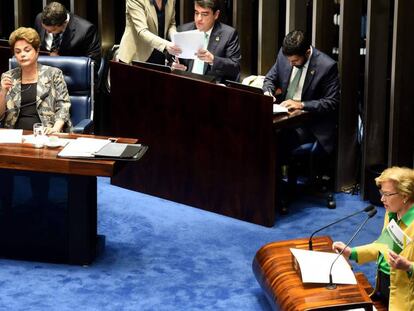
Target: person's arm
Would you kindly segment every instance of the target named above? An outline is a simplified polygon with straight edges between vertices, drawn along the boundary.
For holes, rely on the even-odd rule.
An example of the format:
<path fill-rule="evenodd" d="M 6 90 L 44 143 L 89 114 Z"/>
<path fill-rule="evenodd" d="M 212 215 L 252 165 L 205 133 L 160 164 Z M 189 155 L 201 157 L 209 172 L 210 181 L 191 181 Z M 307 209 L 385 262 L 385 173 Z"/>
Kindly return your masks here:
<path fill-rule="evenodd" d="M 0 119 L 3 119 L 4 115 L 6 111 L 6 97 L 7 93 L 10 89 L 12 86 L 12 82 L 11 77 L 7 74 L 3 73 L 1 77 L 0 92 Z"/>
<path fill-rule="evenodd" d="M 277 57 L 276 61 L 274 64 L 265 76 L 262 89 L 265 95 L 274 96 L 276 88 L 279 87 L 280 79 L 279 74 L 280 76 L 279 69 L 279 63 L 282 56 L 282 51 L 280 50 Z"/>
<path fill-rule="evenodd" d="M 168 28 L 166 29 L 168 29 L 166 33 L 167 33 L 167 38 L 170 40 L 172 40 L 172 35 L 177 32 L 176 22 L 175 15 L 176 17 L 175 10 L 174 8 L 172 11 L 172 12 L 169 24 L 168 26 L 166 25 Z M 176 1 L 174 0 L 172 4 L 172 7 L 175 8 Z"/>
<path fill-rule="evenodd" d="M 206 61 L 212 66 L 212 72 L 213 72 L 221 76 L 227 77 L 233 80 L 237 80 L 240 72 L 240 63 L 241 57 L 239 40 L 238 36 L 237 31 L 233 31 L 225 47 L 225 56 L 220 56 L 214 55 L 210 53 L 212 55 L 212 59 L 210 61 Z"/>
<path fill-rule="evenodd" d="M 302 101 L 303 105 L 302 109 L 308 111 L 320 113 L 324 113 L 331 112 L 336 110 L 339 103 L 340 95 L 340 86 L 337 66 L 334 62 L 327 70 L 326 74 L 321 78 L 319 87 L 320 93 L 318 95 L 319 99 L 306 101 Z"/>
<path fill-rule="evenodd" d="M 55 103 L 55 122 L 52 128 L 47 129 L 47 134 L 57 132 L 61 132 L 65 124 L 69 121 L 70 117 L 70 100 L 66 84 L 63 75 L 62 71 L 58 70 L 52 79 L 53 83 L 53 87 L 56 92 L 54 99 Z"/>
<path fill-rule="evenodd" d="M 350 247 L 346 246 L 346 244 L 342 242 L 335 242 L 332 244 L 332 248 L 335 252 L 340 253 L 342 250 L 343 252 L 343 256 L 347 258 L 349 258 L 351 255 L 352 251 Z"/>
<path fill-rule="evenodd" d="M 127 9 L 132 20 L 133 25 L 137 34 L 146 42 L 152 47 L 162 52 L 166 50 L 173 52 L 174 45 L 169 41 L 159 37 L 158 35 L 154 34 L 149 30 L 147 22 L 147 17 L 145 13 L 145 2 L 141 0 L 130 0 L 126 2 Z"/>
<path fill-rule="evenodd" d="M 413 263 L 403 256 L 400 255 L 390 250 L 388 254 L 389 258 L 388 262 L 390 266 L 394 269 L 399 269 L 407 272 L 408 277 L 412 277 L 413 271 Z"/>
<path fill-rule="evenodd" d="M 97 30 L 95 26 L 91 24 L 88 28 L 86 32 L 84 40 L 85 40 L 86 52 L 86 56 L 90 57 L 94 62 L 95 69 L 96 73 L 99 68 L 101 60 L 102 55 L 101 50 L 101 43 Z"/>

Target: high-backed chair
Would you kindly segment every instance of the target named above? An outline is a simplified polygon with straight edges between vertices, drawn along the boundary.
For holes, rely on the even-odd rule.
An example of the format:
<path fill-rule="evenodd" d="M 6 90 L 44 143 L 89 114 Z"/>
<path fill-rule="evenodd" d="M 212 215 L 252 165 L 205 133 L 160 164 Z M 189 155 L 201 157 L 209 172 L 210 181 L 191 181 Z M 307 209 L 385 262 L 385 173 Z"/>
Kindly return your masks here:
<path fill-rule="evenodd" d="M 69 94 L 71 103 L 71 118 L 74 133 L 91 133 L 93 129 L 94 101 L 94 63 L 90 58 L 86 57 L 64 56 L 44 56 L 42 55 L 37 59 L 40 64 L 56 67 L 62 70 Z M 19 65 L 14 57 L 9 60 L 9 68 L 11 69 Z"/>

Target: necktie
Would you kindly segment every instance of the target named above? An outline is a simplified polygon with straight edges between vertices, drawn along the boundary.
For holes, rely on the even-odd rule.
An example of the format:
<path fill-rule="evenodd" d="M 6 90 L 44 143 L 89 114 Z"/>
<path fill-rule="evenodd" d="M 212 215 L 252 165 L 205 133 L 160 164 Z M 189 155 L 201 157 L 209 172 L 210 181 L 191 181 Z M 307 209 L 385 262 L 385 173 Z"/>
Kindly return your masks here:
<path fill-rule="evenodd" d="M 53 34 L 53 38 L 51 48 L 51 52 L 57 52 L 60 46 L 61 42 L 61 34 L 59 33 L 55 34 Z"/>
<path fill-rule="evenodd" d="M 302 66 L 300 69 L 299 67 L 293 79 L 289 84 L 286 97 L 285 99 L 287 100 L 289 99 L 293 99 L 294 96 L 297 90 L 301 76 L 303 68 Z"/>
<path fill-rule="evenodd" d="M 193 65 L 192 72 L 195 73 L 200 74 L 204 74 L 204 62 L 200 60 L 198 58 L 194 60 Z M 204 33 L 204 41 L 203 48 L 206 49 L 207 49 L 208 46 L 209 36 L 207 33 Z"/>

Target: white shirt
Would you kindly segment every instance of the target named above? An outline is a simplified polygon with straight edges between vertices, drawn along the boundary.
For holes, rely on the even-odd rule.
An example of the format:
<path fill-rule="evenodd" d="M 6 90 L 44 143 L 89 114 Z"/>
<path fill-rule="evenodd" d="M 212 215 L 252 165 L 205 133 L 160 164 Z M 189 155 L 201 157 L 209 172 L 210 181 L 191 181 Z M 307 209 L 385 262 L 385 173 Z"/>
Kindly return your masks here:
<path fill-rule="evenodd" d="M 53 34 L 46 31 L 45 41 L 46 47 L 47 50 L 50 51 L 52 46 L 53 38 Z M 65 22 L 68 23 L 70 19 L 70 15 L 68 14 L 67 13 L 67 18 Z M 62 31 L 61 35 L 62 35 L 66 28 Z"/>
<path fill-rule="evenodd" d="M 201 60 L 197 58 L 197 59 L 194 60 L 192 70 L 193 73 L 202 74 L 204 73 L 204 61 Z M 207 49 L 209 41 L 213 27 L 206 32 L 204 33 L 207 35 L 203 48 L 206 49 Z"/>

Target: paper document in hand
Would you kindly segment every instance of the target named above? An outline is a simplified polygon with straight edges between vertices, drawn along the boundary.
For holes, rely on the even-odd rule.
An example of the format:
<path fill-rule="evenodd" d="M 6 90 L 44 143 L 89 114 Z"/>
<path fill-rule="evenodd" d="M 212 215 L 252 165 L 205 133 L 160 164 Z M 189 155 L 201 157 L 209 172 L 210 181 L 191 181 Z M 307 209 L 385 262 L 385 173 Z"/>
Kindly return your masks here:
<path fill-rule="evenodd" d="M 172 42 L 182 50 L 182 53 L 178 55 L 179 58 L 188 59 L 195 59 L 197 58 L 196 54 L 199 49 L 203 48 L 204 44 L 204 33 L 197 30 L 193 30 L 191 31 L 177 32 L 172 35 Z"/>
<path fill-rule="evenodd" d="M 22 143 L 23 131 L 22 129 L 1 129 L 0 132 L 0 143 Z"/>
<path fill-rule="evenodd" d="M 383 231 L 378 239 L 374 242 L 374 246 L 376 246 L 377 250 L 381 252 L 385 257 L 386 260 L 388 260 L 388 251 L 389 249 L 393 251 L 398 254 L 406 247 L 406 245 L 412 242 L 411 238 L 406 234 L 404 232 L 397 224 L 393 218 L 387 226 Z"/>
<path fill-rule="evenodd" d="M 286 107 L 282 106 L 279 104 L 273 104 L 273 114 L 284 113 L 288 113 L 288 109 Z"/>
<path fill-rule="evenodd" d="M 83 138 L 83 137 L 72 141 L 68 144 L 59 152 L 58 156 L 61 157 L 86 157 L 84 158 L 94 157 L 94 154 L 107 144 L 111 143 L 109 140 L 105 139 Z"/>
<path fill-rule="evenodd" d="M 313 251 L 291 248 L 290 250 L 295 257 L 299 265 L 301 273 L 302 281 L 305 283 L 318 283 L 329 284 L 329 274 L 332 263 L 333 263 L 339 254 L 333 253 Z M 358 284 L 350 266 L 344 257 L 340 256 L 336 261 L 332 269 L 332 279 L 334 284 Z"/>

